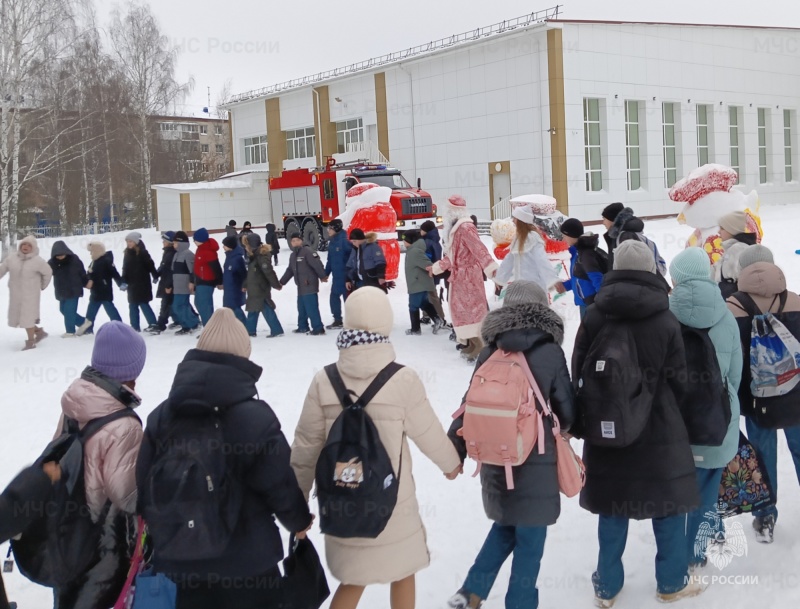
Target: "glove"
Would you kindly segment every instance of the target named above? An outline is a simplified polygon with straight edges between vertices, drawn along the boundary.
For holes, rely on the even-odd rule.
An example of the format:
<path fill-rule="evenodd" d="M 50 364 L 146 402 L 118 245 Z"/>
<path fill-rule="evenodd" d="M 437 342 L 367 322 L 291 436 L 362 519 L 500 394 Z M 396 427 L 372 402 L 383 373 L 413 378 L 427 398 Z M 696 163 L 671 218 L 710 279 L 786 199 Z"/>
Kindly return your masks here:
<path fill-rule="evenodd" d="M 384 287 L 385 287 L 387 291 L 395 288 L 396 286 L 395 282 L 393 281 L 388 281 L 384 283 Z"/>
<path fill-rule="evenodd" d="M 127 291 L 128 287 L 128 284 L 123 282 L 119 284 L 119 289 L 122 291 Z"/>

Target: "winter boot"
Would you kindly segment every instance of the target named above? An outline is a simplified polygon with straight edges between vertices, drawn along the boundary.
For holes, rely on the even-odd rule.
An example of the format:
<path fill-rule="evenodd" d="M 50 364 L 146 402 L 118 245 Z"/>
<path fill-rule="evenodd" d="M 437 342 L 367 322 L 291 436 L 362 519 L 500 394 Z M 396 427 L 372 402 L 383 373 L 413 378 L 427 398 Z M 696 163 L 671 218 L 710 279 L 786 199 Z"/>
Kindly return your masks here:
<path fill-rule="evenodd" d="M 72 338 L 76 337 L 76 334 L 74 333 L 65 333 L 60 336 L 63 338 Z"/>
<path fill-rule="evenodd" d="M 699 583 L 691 580 L 683 589 L 674 593 L 665 594 L 657 593 L 656 597 L 659 602 L 664 603 L 670 603 L 699 595 L 707 588 Z"/>
<path fill-rule="evenodd" d="M 167 327 L 168 330 L 173 330 L 179 328 L 180 326 L 181 325 L 176 322 L 171 322 Z"/>
<path fill-rule="evenodd" d="M 482 600 L 474 594 L 468 594 L 464 591 L 460 590 L 448 600 L 448 607 L 451 609 L 480 609 L 483 604 Z"/>
<path fill-rule="evenodd" d="M 343 328 L 343 321 L 340 319 L 335 319 L 330 325 L 326 326 L 326 329 L 330 330 L 341 329 Z"/>
<path fill-rule="evenodd" d="M 759 543 L 770 544 L 774 541 L 775 516 L 770 514 L 765 516 L 757 516 L 753 521 L 753 526 L 756 532 L 756 539 Z"/>
<path fill-rule="evenodd" d="M 176 332 L 175 335 L 178 336 L 191 335 L 194 331 L 193 329 L 187 328 L 182 328 Z"/>
<path fill-rule="evenodd" d="M 614 597 L 610 599 L 605 599 L 595 596 L 594 602 L 595 606 L 604 609 L 608 609 L 614 606 L 616 601 L 617 597 Z"/>
<path fill-rule="evenodd" d="M 419 310 L 414 311 L 410 311 L 409 313 L 411 324 L 411 329 L 407 330 L 406 333 L 408 335 L 421 335 L 421 315 Z"/>
<path fill-rule="evenodd" d="M 445 326 L 445 322 L 441 318 L 437 316 L 437 317 L 433 318 L 433 325 L 432 332 L 434 335 L 438 334 L 439 330 L 443 328 Z"/>
<path fill-rule="evenodd" d="M 313 336 L 321 336 L 326 334 L 326 332 L 324 328 L 318 328 L 320 329 L 315 329 L 308 332 L 307 333 L 308 335 Z"/>
<path fill-rule="evenodd" d="M 37 348 L 36 347 L 36 343 L 35 339 L 33 340 L 27 340 L 26 339 L 24 348 L 22 349 L 23 351 L 33 349 Z"/>
<path fill-rule="evenodd" d="M 426 325 L 430 325 L 432 322 L 431 316 L 430 318 L 426 312 L 421 318 L 420 323 Z"/>
<path fill-rule="evenodd" d="M 83 324 L 82 324 L 77 328 L 76 333 L 77 336 L 81 336 L 86 333 L 86 331 L 90 329 L 93 324 L 93 320 L 86 319 Z"/>
<path fill-rule="evenodd" d="M 157 324 L 152 324 L 145 328 L 143 332 L 155 334 L 160 334 L 162 330 L 161 329 Z"/>
<path fill-rule="evenodd" d="M 449 336 L 449 340 L 452 341 L 456 341 L 457 339 L 457 337 L 455 329 L 453 328 Z"/>
<path fill-rule="evenodd" d="M 35 332 L 34 333 L 35 338 L 34 339 L 37 343 L 44 339 L 48 337 L 48 334 L 41 328 L 36 328 Z"/>

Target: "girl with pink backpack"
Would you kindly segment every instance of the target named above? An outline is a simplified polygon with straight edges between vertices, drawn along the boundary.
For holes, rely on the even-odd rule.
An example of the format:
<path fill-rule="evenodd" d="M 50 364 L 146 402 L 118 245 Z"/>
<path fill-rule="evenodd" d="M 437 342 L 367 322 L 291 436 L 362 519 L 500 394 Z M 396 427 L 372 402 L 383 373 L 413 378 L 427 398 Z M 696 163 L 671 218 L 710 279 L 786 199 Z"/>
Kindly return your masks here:
<path fill-rule="evenodd" d="M 481 463 L 480 474 L 485 513 L 494 523 L 462 586 L 447 604 L 453 609 L 478 609 L 487 597 L 503 564 L 510 555 L 514 556 L 505 604 L 506 609 L 538 608 L 538 591 L 536 584 L 548 526 L 555 524 L 560 512 L 559 477 L 556 458 L 556 443 L 564 441 L 552 433 L 555 419 L 545 415 L 543 419 L 544 430 L 540 431 L 534 448 L 523 462 L 510 468 L 510 481 L 507 467 Z M 502 308 L 489 313 L 482 324 L 482 334 L 487 346 L 478 357 L 476 371 L 497 351 L 523 354 L 537 385 L 565 432 L 574 421 L 574 393 L 564 354 L 561 348 L 564 332 L 563 320 L 549 308 L 547 293 L 534 282 L 519 280 L 509 285 Z M 465 442 L 464 415 L 463 408 L 457 414 L 448 434 L 463 461 L 471 451 Z"/>

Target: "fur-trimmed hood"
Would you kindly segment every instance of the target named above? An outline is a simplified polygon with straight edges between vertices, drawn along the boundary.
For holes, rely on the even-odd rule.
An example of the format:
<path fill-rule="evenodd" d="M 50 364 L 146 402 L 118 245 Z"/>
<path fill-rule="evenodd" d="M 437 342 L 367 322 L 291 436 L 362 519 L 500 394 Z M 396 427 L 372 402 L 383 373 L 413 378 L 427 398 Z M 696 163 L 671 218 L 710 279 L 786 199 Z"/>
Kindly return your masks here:
<path fill-rule="evenodd" d="M 481 331 L 484 339 L 488 344 L 497 343 L 499 347 L 512 351 L 522 351 L 526 350 L 542 340 L 542 335 L 547 335 L 558 344 L 562 344 L 564 337 L 564 323 L 560 316 L 550 308 L 543 305 L 527 303 L 507 306 L 489 312 L 483 322 Z"/>
<path fill-rule="evenodd" d="M 621 232 L 628 232 L 641 233 L 644 229 L 644 224 L 642 220 L 635 216 L 633 209 L 626 207 L 618 214 L 612 227 L 608 230 L 608 234 L 611 239 L 616 239 Z"/>
<path fill-rule="evenodd" d="M 366 232 L 365 235 L 365 241 L 368 243 L 374 243 L 378 241 L 378 233 L 376 232 Z"/>

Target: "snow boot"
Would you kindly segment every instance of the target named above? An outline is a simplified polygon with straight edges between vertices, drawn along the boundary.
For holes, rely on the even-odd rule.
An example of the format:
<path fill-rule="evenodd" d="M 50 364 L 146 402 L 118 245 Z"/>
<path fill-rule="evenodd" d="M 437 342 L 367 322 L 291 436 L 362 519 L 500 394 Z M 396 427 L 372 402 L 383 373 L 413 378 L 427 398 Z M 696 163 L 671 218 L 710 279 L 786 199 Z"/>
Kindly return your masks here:
<path fill-rule="evenodd" d="M 345 326 L 343 326 L 343 321 L 339 319 L 335 319 L 330 325 L 326 326 L 326 329 L 329 330 L 341 329 Z"/>
<path fill-rule="evenodd" d="M 770 544 L 774 542 L 774 536 L 775 518 L 772 514 L 764 516 L 756 516 L 752 523 L 756 533 L 756 539 L 759 543 Z"/>
<path fill-rule="evenodd" d="M 298 328 L 293 330 L 292 329 L 292 333 L 297 334 L 309 334 L 311 330 Z"/>
<path fill-rule="evenodd" d="M 419 310 L 414 311 L 410 311 L 409 314 L 411 324 L 411 328 L 405 332 L 408 335 L 421 335 L 421 314 Z"/>
<path fill-rule="evenodd" d="M 480 609 L 483 604 L 482 600 L 474 594 L 468 594 L 464 591 L 460 590 L 453 596 L 449 599 L 447 604 L 449 609 Z"/>
<path fill-rule="evenodd" d="M 194 331 L 194 329 L 186 328 L 182 328 L 176 332 L 175 335 L 178 336 L 191 335 Z"/>
<path fill-rule="evenodd" d="M 265 337 L 268 338 L 268 339 L 273 338 L 283 337 L 284 335 L 283 331 L 278 333 L 274 334 L 270 334 Z"/>
<path fill-rule="evenodd" d="M 595 596 L 594 602 L 595 606 L 604 609 L 608 609 L 614 606 L 617 598 L 616 596 L 610 599 L 605 599 Z"/>
<path fill-rule="evenodd" d="M 152 324 L 145 328 L 143 332 L 150 333 L 158 334 L 161 332 L 161 328 L 156 324 Z"/>
<path fill-rule="evenodd" d="M 176 322 L 173 322 L 169 324 L 166 329 L 168 330 L 172 330 L 180 328 L 180 324 Z"/>
<path fill-rule="evenodd" d="M 437 316 L 437 317 L 433 318 L 433 325 L 432 332 L 434 335 L 438 334 L 439 330 L 445 327 L 445 322 L 441 318 Z"/>
<path fill-rule="evenodd" d="M 686 598 L 690 598 L 698 595 L 705 591 L 706 587 L 695 581 L 690 581 L 683 589 L 674 593 L 665 594 L 657 593 L 656 597 L 659 602 L 664 603 L 672 603 Z"/>
<path fill-rule="evenodd" d="M 457 337 L 455 329 L 452 329 L 450 334 L 449 336 L 449 340 L 454 341 L 458 340 L 457 339 Z"/>
<path fill-rule="evenodd" d="M 90 329 L 93 324 L 93 320 L 86 319 L 83 324 L 82 324 L 77 328 L 76 333 L 77 336 L 81 336 L 86 333 L 86 331 Z"/>
<path fill-rule="evenodd" d="M 48 334 L 41 328 L 36 328 L 35 332 L 34 333 L 35 338 L 34 339 L 37 343 L 44 339 L 48 337 Z"/>
<path fill-rule="evenodd" d="M 36 343 L 35 339 L 33 340 L 27 340 L 26 339 L 24 348 L 22 349 L 23 351 L 33 349 L 37 348 L 36 347 Z"/>
<path fill-rule="evenodd" d="M 306 333 L 309 335 L 312 336 L 321 336 L 326 334 L 326 332 L 324 328 L 320 328 L 318 329 L 312 330 Z"/>

